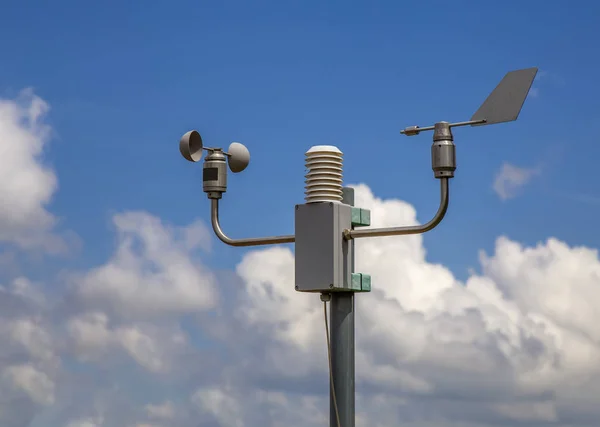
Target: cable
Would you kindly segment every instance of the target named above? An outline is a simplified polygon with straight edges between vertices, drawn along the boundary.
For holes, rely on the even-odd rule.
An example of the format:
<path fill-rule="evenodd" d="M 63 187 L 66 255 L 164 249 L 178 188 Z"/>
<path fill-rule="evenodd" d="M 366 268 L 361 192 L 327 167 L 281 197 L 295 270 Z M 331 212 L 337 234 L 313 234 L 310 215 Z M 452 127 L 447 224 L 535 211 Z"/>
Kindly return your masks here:
<path fill-rule="evenodd" d="M 332 360 L 331 353 L 330 335 L 329 328 L 327 310 L 327 300 L 330 299 L 330 295 L 322 294 L 320 299 L 323 301 L 324 315 L 326 337 L 327 343 L 327 347 L 329 367 L 330 387 L 331 387 L 332 397 L 337 424 L 337 427 L 341 427 L 340 418 L 337 403 L 335 388 L 333 378 Z"/>

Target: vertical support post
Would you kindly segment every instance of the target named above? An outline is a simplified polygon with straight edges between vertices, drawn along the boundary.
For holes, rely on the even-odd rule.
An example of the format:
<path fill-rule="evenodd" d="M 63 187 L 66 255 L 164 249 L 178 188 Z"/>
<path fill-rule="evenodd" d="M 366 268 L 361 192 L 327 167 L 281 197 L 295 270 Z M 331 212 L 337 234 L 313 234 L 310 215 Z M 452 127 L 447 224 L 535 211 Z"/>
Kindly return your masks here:
<path fill-rule="evenodd" d="M 354 305 L 354 292 L 331 292 L 330 331 L 333 383 L 330 387 L 330 427 L 338 427 L 331 386 L 335 391 L 341 427 L 355 427 L 355 328 Z M 354 206 L 354 189 L 347 187 L 343 187 L 343 203 Z M 352 251 L 353 257 L 351 261 L 352 271 L 354 273 L 354 251 Z M 354 245 L 353 241 L 349 243 Z"/>

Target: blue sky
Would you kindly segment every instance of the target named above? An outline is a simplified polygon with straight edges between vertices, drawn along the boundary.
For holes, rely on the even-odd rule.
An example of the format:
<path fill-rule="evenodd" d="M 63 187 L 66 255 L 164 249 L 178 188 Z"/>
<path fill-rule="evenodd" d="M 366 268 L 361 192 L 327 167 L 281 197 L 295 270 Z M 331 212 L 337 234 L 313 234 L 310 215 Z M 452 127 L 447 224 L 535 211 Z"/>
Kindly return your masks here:
<path fill-rule="evenodd" d="M 3 7 L 0 45 L 5 57 L 0 72 L 0 89 L 7 96 L 28 85 L 52 105 L 51 121 L 57 136 L 48 155 L 59 176 L 60 188 L 51 208 L 86 241 L 83 259 L 94 262 L 110 252 L 107 216 L 113 209 L 145 209 L 177 223 L 208 215 L 208 204 L 202 192 L 198 169 L 180 160 L 176 141 L 187 129 L 199 129 L 207 144 L 225 146 L 238 139 L 251 149 L 252 165 L 242 176 L 232 177 L 223 207 L 223 221 L 231 235 L 289 233 L 293 226 L 292 204 L 303 201 L 303 153 L 313 144 L 335 144 L 345 152 L 345 182 L 367 182 L 380 197 L 399 197 L 416 205 L 421 222 L 436 209 L 437 188 L 429 167 L 429 135 L 408 139 L 397 132 L 407 125 L 467 119 L 507 71 L 537 65 L 542 73 L 535 85 L 540 96 L 528 99 L 519 121 L 514 124 L 456 131 L 459 168 L 452 184 L 451 209 L 443 225 L 426 237 L 432 260 L 447 263 L 460 275 L 476 263 L 478 248 L 490 248 L 496 235 L 505 233 L 531 245 L 551 234 L 574 244 L 596 244 L 599 235 L 588 227 L 600 205 L 569 200 L 563 193 L 597 196 L 594 162 L 600 150 L 593 140 L 598 116 L 596 80 L 599 64 L 594 53 L 598 6 L 591 2 L 579 4 L 577 14 L 565 2 L 507 2 L 476 7 L 474 2 L 371 3 L 323 2 L 142 2 L 87 4 L 66 1 L 50 4 L 40 2 L 8 3 Z M 494 175 L 504 161 L 523 167 L 545 166 L 543 172 L 518 199 L 501 203 L 491 189 Z M 243 253 L 217 245 L 215 261 L 229 268 Z"/>
<path fill-rule="evenodd" d="M 458 168 L 451 184 L 450 210 L 441 225 L 424 237 L 428 263 L 444 265 L 461 282 L 470 278 L 469 269 L 480 270 L 479 251 L 494 252 L 499 235 L 530 248 L 553 237 L 570 246 L 598 247 L 600 232 L 594 226 L 600 207 L 596 162 L 600 155 L 596 129 L 600 123 L 600 60 L 597 54 L 599 3 L 579 1 L 576 8 L 560 1 L 445 2 L 244 1 L 116 2 L 88 3 L 65 1 L 52 3 L 37 1 L 3 2 L 0 18 L 0 99 L 13 99 L 27 86 L 51 106 L 46 120 L 54 132 L 41 160 L 57 173 L 59 187 L 46 209 L 59 218 L 58 230 L 74 232 L 81 246 L 61 259 L 18 252 L 17 272 L 39 283 L 58 299 L 73 271 L 83 272 L 106 262 L 120 243 L 112 215 L 132 211 L 145 211 L 167 223 L 182 226 L 209 218 L 209 203 L 202 191 L 201 164 L 192 165 L 181 158 L 177 141 L 189 129 L 199 129 L 206 145 L 226 147 L 233 141 L 241 141 L 251 150 L 251 164 L 242 174 L 229 176 L 229 188 L 222 202 L 222 225 L 233 238 L 293 233 L 293 204 L 303 203 L 304 152 L 313 145 L 336 145 L 344 152 L 345 184 L 366 183 L 377 198 L 401 199 L 414 205 L 419 222 L 426 222 L 438 207 L 438 186 L 430 167 L 431 134 L 408 138 L 398 133 L 405 126 L 467 120 L 507 71 L 535 66 L 541 69 L 517 122 L 487 127 L 455 129 Z M 231 248 L 213 239 L 211 252 L 201 254 L 202 263 L 225 275 L 243 263 L 250 250 Z M 494 190 L 494 183 L 504 164 L 535 172 L 513 197 L 503 201 Z M 198 345 L 207 331 L 189 332 Z M 500 272 L 493 278 L 501 289 Z M 181 390 L 169 398 L 183 399 Z M 11 252 L 10 242 L 0 248 Z"/>

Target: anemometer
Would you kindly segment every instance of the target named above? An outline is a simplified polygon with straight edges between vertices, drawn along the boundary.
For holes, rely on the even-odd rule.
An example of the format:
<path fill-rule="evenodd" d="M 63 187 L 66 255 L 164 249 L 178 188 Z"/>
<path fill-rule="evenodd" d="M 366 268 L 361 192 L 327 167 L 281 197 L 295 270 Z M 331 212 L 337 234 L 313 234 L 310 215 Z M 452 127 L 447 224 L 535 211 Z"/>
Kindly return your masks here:
<path fill-rule="evenodd" d="M 327 145 L 312 146 L 305 154 L 305 203 L 295 206 L 295 235 L 253 238 L 232 239 L 223 232 L 219 220 L 219 201 L 227 189 L 227 169 L 236 174 L 245 170 L 250 160 L 249 150 L 242 143 L 232 142 L 227 150 L 204 147 L 198 130 L 189 131 L 180 139 L 180 152 L 187 161 L 196 162 L 201 161 L 203 152 L 207 152 L 203 167 L 203 190 L 211 202 L 211 223 L 216 236 L 230 246 L 252 246 L 295 243 L 295 287 L 296 291 L 319 293 L 324 304 L 331 381 L 330 386 L 330 426 L 355 427 L 354 344 L 354 293 L 371 291 L 371 275 L 354 271 L 354 238 L 394 236 L 425 233 L 438 225 L 444 217 L 449 204 L 449 179 L 453 178 L 456 168 L 456 151 L 452 129 L 458 127 L 487 125 L 513 121 L 517 119 L 537 73 L 537 67 L 508 72 L 469 121 L 451 123 L 442 121 L 426 127 L 412 126 L 400 131 L 407 136 L 417 136 L 422 132 L 433 131 L 433 143 L 431 147 L 431 164 L 435 179 L 440 179 L 440 202 L 438 210 L 431 220 L 421 225 L 378 228 L 370 228 L 370 210 L 354 206 L 354 190 L 343 186 L 343 152 L 336 147 Z M 331 302 L 331 341 L 329 334 L 326 303 Z"/>

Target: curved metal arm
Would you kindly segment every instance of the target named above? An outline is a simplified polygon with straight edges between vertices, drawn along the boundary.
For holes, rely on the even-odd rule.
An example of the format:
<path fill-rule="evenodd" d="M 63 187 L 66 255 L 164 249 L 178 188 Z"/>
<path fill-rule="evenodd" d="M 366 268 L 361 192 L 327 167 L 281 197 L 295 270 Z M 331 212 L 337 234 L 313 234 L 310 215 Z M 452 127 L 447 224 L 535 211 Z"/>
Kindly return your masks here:
<path fill-rule="evenodd" d="M 223 232 L 219 220 L 219 199 L 211 199 L 211 221 L 214 232 L 221 241 L 231 246 L 240 247 L 265 245 L 276 244 L 291 243 L 295 242 L 295 236 L 292 235 L 258 238 L 232 239 Z"/>
<path fill-rule="evenodd" d="M 440 181 L 440 205 L 438 210 L 434 217 L 430 221 L 425 224 L 416 226 L 392 227 L 386 228 L 370 229 L 366 228 L 357 230 L 345 230 L 344 235 L 346 239 L 370 237 L 394 236 L 401 235 L 420 234 L 429 231 L 437 226 L 441 222 L 445 215 L 448 207 L 449 199 L 449 185 L 448 178 L 441 178 Z"/>

